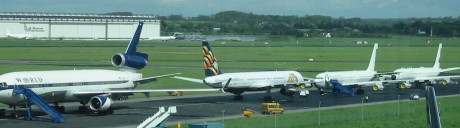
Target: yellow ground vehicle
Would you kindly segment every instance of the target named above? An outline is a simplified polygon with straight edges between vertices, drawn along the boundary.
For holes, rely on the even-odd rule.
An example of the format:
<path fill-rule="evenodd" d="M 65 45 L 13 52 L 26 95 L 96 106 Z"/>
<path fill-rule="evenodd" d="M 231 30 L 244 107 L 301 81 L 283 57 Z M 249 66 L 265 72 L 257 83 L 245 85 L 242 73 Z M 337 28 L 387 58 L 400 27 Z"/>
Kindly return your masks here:
<path fill-rule="evenodd" d="M 261 106 L 262 107 L 261 112 L 263 114 L 282 114 L 284 112 L 284 108 L 281 105 L 281 104 L 273 102 L 274 103 L 262 103 Z"/>
<path fill-rule="evenodd" d="M 242 109 L 243 113 L 242 115 L 246 117 L 250 118 L 254 116 L 254 111 L 250 109 L 244 108 Z"/>
<path fill-rule="evenodd" d="M 183 92 L 181 91 L 168 91 L 167 93 L 171 96 L 182 96 L 183 94 Z"/>

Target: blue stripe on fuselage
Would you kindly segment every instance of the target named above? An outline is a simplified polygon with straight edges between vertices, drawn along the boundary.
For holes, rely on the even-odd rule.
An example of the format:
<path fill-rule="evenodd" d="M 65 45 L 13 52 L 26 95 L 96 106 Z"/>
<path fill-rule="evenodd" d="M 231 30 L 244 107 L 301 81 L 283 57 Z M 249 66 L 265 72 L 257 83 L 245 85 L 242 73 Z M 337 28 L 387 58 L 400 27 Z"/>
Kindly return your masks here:
<path fill-rule="evenodd" d="M 78 86 L 82 86 L 99 85 L 117 84 L 120 84 L 130 82 L 127 80 L 123 80 L 125 81 L 107 81 L 89 82 L 85 82 L 67 83 L 58 83 L 42 84 L 38 84 L 20 85 L 7 85 L 6 87 L 4 86 L 0 86 L 0 90 L 12 89 L 17 88 L 34 88 L 51 87 L 61 87 Z"/>

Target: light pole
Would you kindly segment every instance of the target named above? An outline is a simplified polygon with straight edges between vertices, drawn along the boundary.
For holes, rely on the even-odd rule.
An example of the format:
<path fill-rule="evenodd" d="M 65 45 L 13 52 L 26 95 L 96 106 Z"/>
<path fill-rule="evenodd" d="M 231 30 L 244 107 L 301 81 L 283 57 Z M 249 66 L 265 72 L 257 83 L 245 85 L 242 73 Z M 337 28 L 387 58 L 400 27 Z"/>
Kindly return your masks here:
<path fill-rule="evenodd" d="M 361 110 L 361 120 L 363 120 L 363 115 L 364 117 L 363 110 L 364 102 L 364 98 L 362 99 Z"/>
<path fill-rule="evenodd" d="M 400 95 L 398 95 L 398 118 L 400 115 Z"/>
<path fill-rule="evenodd" d="M 319 109 L 318 121 L 318 125 L 321 125 L 321 100 L 319 103 L 319 108 L 318 111 Z"/>
<path fill-rule="evenodd" d="M 225 120 L 224 116 L 225 110 L 220 111 L 222 112 L 222 118 L 223 124 L 225 124 Z"/>

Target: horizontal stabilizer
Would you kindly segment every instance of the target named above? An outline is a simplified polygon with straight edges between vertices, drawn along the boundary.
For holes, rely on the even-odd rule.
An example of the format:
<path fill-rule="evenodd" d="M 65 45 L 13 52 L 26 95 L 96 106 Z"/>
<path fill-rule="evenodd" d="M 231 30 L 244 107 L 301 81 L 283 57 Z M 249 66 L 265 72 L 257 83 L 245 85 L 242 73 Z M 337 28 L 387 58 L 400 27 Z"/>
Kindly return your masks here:
<path fill-rule="evenodd" d="M 182 74 L 180 73 L 172 73 L 174 74 L 169 74 L 157 76 L 145 78 L 138 80 L 133 81 L 135 85 L 144 84 L 149 83 L 155 81 L 159 78 L 164 77 L 172 76 Z"/>
<path fill-rule="evenodd" d="M 334 87 L 334 88 L 338 89 L 342 92 L 350 96 L 354 96 L 355 95 L 353 90 L 349 88 L 344 86 L 341 84 L 336 80 L 330 80 L 330 82 Z"/>
<path fill-rule="evenodd" d="M 177 76 L 172 77 L 178 79 L 179 79 L 192 82 L 199 83 L 204 83 L 203 80 L 194 78 L 185 77 Z"/>
<path fill-rule="evenodd" d="M 459 70 L 460 68 L 460 67 L 456 67 L 452 68 L 442 69 L 441 72 L 446 72 L 455 70 Z"/>

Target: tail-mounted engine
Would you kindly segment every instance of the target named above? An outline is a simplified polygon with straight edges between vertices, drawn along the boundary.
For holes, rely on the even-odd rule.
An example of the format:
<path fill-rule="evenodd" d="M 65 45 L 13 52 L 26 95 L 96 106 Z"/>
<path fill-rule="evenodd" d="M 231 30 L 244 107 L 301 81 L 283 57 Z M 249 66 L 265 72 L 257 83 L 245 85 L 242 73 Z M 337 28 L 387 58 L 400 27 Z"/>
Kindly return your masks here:
<path fill-rule="evenodd" d="M 128 54 L 118 53 L 113 56 L 111 62 L 112 60 L 112 65 L 117 67 L 128 68 L 141 69 L 145 67 L 147 63 L 148 58 L 148 54 L 136 52 L 137 53 L 132 54 Z"/>
<path fill-rule="evenodd" d="M 125 53 L 118 53 L 113 56 L 111 60 L 113 65 L 117 67 L 127 68 L 140 69 L 144 68 L 146 66 L 148 58 L 148 54 L 139 52 L 137 52 L 137 45 L 138 45 L 142 29 L 143 23 L 144 22 L 139 22 L 139 23 L 134 35 L 131 40 L 127 48 Z"/>

